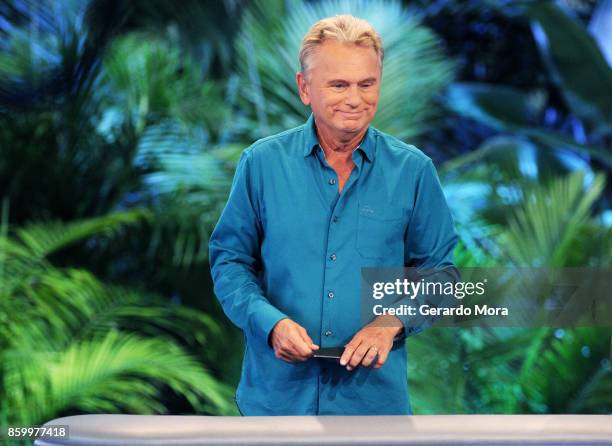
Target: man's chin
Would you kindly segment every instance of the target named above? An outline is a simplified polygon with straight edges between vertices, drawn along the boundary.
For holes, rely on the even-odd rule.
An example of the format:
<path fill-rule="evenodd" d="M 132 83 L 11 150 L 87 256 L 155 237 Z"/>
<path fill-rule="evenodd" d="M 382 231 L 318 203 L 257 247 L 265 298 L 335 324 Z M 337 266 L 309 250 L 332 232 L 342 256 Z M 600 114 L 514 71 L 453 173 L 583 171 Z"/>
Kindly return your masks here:
<path fill-rule="evenodd" d="M 345 123 L 345 125 L 341 127 L 341 131 L 348 134 L 356 134 L 362 131 L 368 125 L 346 125 Z"/>
<path fill-rule="evenodd" d="M 337 128 L 344 132 L 353 133 L 358 133 L 366 127 L 367 127 L 368 123 L 361 120 L 357 120 L 345 119 L 347 120 L 342 120 L 339 124 Z"/>

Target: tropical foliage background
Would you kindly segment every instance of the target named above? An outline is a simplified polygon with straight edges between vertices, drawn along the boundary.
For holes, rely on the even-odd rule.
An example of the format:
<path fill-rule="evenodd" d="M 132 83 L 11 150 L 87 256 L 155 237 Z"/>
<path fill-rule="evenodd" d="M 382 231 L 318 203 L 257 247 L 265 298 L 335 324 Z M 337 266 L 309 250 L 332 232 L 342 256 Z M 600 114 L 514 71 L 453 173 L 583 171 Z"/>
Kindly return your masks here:
<path fill-rule="evenodd" d="M 239 153 L 257 138 L 300 124 L 309 115 L 293 89 L 299 40 L 313 21 L 346 11 L 367 19 L 381 32 L 386 48 L 381 104 L 374 125 L 418 146 L 435 160 L 461 237 L 455 256 L 459 266 L 611 266 L 612 245 L 609 174 L 612 162 L 612 0 L 571 0 L 257 1 L 153 0 L 7 0 L 0 5 L 0 424 L 39 424 L 58 416 L 94 412 L 237 414 L 232 398 L 242 362 L 242 334 L 225 317 L 213 294 L 207 259 L 207 239 L 223 207 Z M 409 339 L 411 399 L 416 414 L 469 413 L 611 413 L 612 407 L 611 328 L 546 328 L 534 329 L 431 329 Z"/>

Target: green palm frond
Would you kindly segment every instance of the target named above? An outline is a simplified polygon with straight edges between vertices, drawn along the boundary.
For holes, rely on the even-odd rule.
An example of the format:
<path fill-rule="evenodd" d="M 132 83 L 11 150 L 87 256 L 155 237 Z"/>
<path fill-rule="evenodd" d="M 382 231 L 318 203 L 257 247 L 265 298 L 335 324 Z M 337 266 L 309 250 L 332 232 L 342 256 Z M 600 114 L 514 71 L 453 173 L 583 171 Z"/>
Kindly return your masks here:
<path fill-rule="evenodd" d="M 591 207 L 601 194 L 605 183 L 605 176 L 595 175 L 586 190 L 584 185 L 585 175 L 581 172 L 576 172 L 565 178 L 555 180 L 548 186 L 538 186 L 531 190 L 526 190 L 523 201 L 508 223 L 508 229 L 501 238 L 501 243 L 510 260 L 516 265 L 547 266 L 557 267 L 564 266 L 569 254 L 568 249 L 573 241 L 588 223 L 591 218 Z"/>
<path fill-rule="evenodd" d="M 447 199 L 451 208 L 457 229 L 462 240 L 476 260 L 482 264 L 485 258 L 501 260 L 503 252 L 497 242 L 505 231 L 508 217 L 518 210 L 523 200 L 525 192 L 550 179 L 551 172 L 565 172 L 552 151 L 535 145 L 525 138 L 506 135 L 497 135 L 486 140 L 474 151 L 445 162 L 439 170 Z"/>
<path fill-rule="evenodd" d="M 106 53 L 103 64 L 105 77 L 115 95 L 109 103 L 113 106 L 107 112 L 108 127 L 122 121 L 130 122 L 138 134 L 142 133 L 148 124 L 156 124 L 167 118 L 174 118 L 200 132 L 199 137 L 205 145 L 212 141 L 218 141 L 224 128 L 228 124 L 230 109 L 222 89 L 224 84 L 204 78 L 204 68 L 192 57 L 181 50 L 177 37 L 171 34 L 161 36 L 157 34 L 140 32 L 126 35 L 116 39 Z"/>
<path fill-rule="evenodd" d="M 144 177 L 148 192 L 153 198 L 156 213 L 152 236 L 147 254 L 152 258 L 171 241 L 173 245 L 170 255 L 173 265 L 186 268 L 195 263 L 199 263 L 207 259 L 208 251 L 208 239 L 227 197 L 235 164 L 243 145 L 227 145 L 210 148 L 201 133 L 175 120 L 165 120 L 159 124 L 149 125 L 143 133 L 139 141 L 136 162 L 148 172 Z"/>
<path fill-rule="evenodd" d="M 60 5 L 50 0 L 25 0 L 16 5 L 7 5 L 0 13 L 6 26 L 3 35 L 2 50 L 0 58 L 0 111 L 6 108 L 21 108 L 29 102 L 43 103 L 48 100 L 52 101 L 69 92 L 75 102 L 96 92 L 94 87 L 99 71 L 99 56 L 104 42 L 91 40 L 86 28 L 84 18 L 87 8 L 87 2 L 68 1 Z"/>
<path fill-rule="evenodd" d="M 578 329 L 549 331 L 548 336 L 545 340 L 545 346 L 535 358 L 529 369 L 523 375 L 521 380 L 527 397 L 527 402 L 531 405 L 538 404 L 540 413 L 610 413 L 612 409 L 612 371 L 609 360 L 610 331 L 603 328 L 582 328 Z"/>
<path fill-rule="evenodd" d="M 411 398 L 414 403 L 416 413 L 423 414 L 516 413 L 515 404 L 521 395 L 521 390 L 516 381 L 517 368 L 525 354 L 525 347 L 529 345 L 532 339 L 531 334 L 526 331 L 508 328 L 495 328 L 489 329 L 452 327 L 454 328 L 435 328 L 408 339 L 409 362 L 409 383 L 411 383 Z"/>
<path fill-rule="evenodd" d="M 194 310 L 167 303 L 156 296 L 102 283 L 86 270 L 55 268 L 44 256 L 78 240 L 98 234 L 112 234 L 126 224 L 132 224 L 142 218 L 143 213 L 136 212 L 68 224 L 50 223 L 46 231 L 44 223 L 9 231 L 5 220 L 0 229 L 0 271 L 10 279 L 7 286 L 0 287 L 0 398 L 10 408 L 0 414 L 13 424 L 38 424 L 69 410 L 146 413 L 165 413 L 161 392 L 164 385 L 187 400 L 195 410 L 215 414 L 233 414 L 230 388 L 220 382 L 180 346 L 184 345 L 211 363 L 219 359 L 209 347 L 212 340 L 219 338 L 220 328 L 210 316 Z"/>
<path fill-rule="evenodd" d="M 14 236 L 9 237 L 8 214 L 8 200 L 4 200 L 4 219 L 0 229 L 0 265 L 0 280 L 3 285 L 3 291 L 9 294 L 17 292 L 15 287 L 23 287 L 24 278 L 34 278 L 39 273 L 47 271 L 52 268 L 46 260 L 47 256 L 74 243 L 99 235 L 111 236 L 122 230 L 126 225 L 133 225 L 150 218 L 150 212 L 145 209 L 140 209 L 67 223 L 60 222 L 34 223 L 14 230 Z M 37 279 L 30 283 L 38 283 Z"/>
<path fill-rule="evenodd" d="M 145 176 L 145 180 L 155 193 L 164 194 L 173 193 L 182 189 L 190 191 L 195 189 L 204 190 L 211 193 L 222 191 L 225 195 L 231 182 L 223 160 L 216 156 L 216 150 L 212 150 L 207 147 L 207 140 L 199 133 L 175 121 L 167 120 L 159 124 L 148 126 L 139 141 L 137 154 L 135 162 L 152 172 Z M 214 200 L 214 196 L 207 200 Z"/>
<path fill-rule="evenodd" d="M 114 139 L 100 131 L 109 100 L 115 96 L 104 79 L 101 61 L 108 34 L 101 30 L 94 37 L 85 23 L 89 2 L 75 1 L 61 2 L 25 0 L 8 4 L 0 13 L 0 19 L 5 25 L 1 46 L 0 77 L 0 145 L 3 149 L 3 161 L 0 165 L 0 190 L 12 199 L 12 220 L 21 224 L 28 221 L 53 218 L 66 221 L 109 212 L 138 182 L 138 175 L 131 162 L 133 151 L 133 136 L 127 130 Z"/>
<path fill-rule="evenodd" d="M 3 302 L 9 314 L 13 314 L 14 322 L 5 327 L 9 331 L 3 335 L 7 342 L 55 350 L 66 347 L 69 343 L 103 333 L 115 327 L 138 332 L 152 336 L 160 335 L 171 336 L 198 349 L 219 335 L 219 327 L 209 315 L 175 304 L 169 304 L 156 296 L 147 296 L 126 288 L 102 284 L 90 273 L 80 270 L 58 271 L 52 267 L 23 277 L 20 286 L 12 290 L 11 299 Z"/>
<path fill-rule="evenodd" d="M 338 14 L 349 13 L 368 20 L 379 31 L 385 46 L 385 57 L 379 107 L 373 125 L 402 139 L 412 138 L 423 131 L 434 114 L 432 97 L 451 81 L 453 73 L 453 64 L 443 56 L 435 35 L 419 23 L 418 17 L 402 7 L 401 2 L 365 1 L 325 1 L 311 3 L 300 1 L 286 3 L 286 11 L 283 3 L 261 1 L 256 3 L 245 13 L 240 34 L 237 39 L 238 69 L 242 84 L 241 95 L 244 102 L 245 122 L 254 127 L 254 134 L 250 138 L 262 137 L 301 124 L 307 117 L 310 111 L 299 100 L 294 74 L 299 70 L 298 53 L 302 37 L 317 20 Z"/>
<path fill-rule="evenodd" d="M 418 414 L 437 414 L 480 413 L 485 414 L 564 413 L 609 413 L 612 407 L 609 389 L 612 385 L 612 371 L 609 360 L 609 330 L 596 328 L 566 330 L 545 328 L 524 329 L 513 327 L 499 327 L 486 329 L 477 328 L 433 328 L 407 340 L 409 363 L 409 385 L 414 412 Z"/>
<path fill-rule="evenodd" d="M 608 366 L 602 366 L 601 368 L 593 372 L 592 376 L 588 377 L 586 381 L 578 393 L 572 399 L 567 409 L 567 413 L 579 413 L 590 414 L 594 413 L 609 414 L 612 410 L 612 398 L 609 397 L 612 395 L 612 369 Z"/>
<path fill-rule="evenodd" d="M 462 336 L 466 342 L 466 367 L 469 371 L 468 380 L 470 384 L 470 390 L 469 406 L 478 413 L 522 413 L 521 408 L 525 398 L 525 390 L 520 379 L 521 371 L 526 368 L 525 364 L 529 364 L 532 356 L 531 352 L 535 351 L 539 354 L 544 350 L 537 335 L 538 330 L 525 329 L 514 327 L 496 327 L 488 329 L 478 328 L 463 331 Z"/>
<path fill-rule="evenodd" d="M 111 236 L 126 225 L 138 223 L 151 217 L 151 213 L 145 209 L 138 209 L 125 212 L 111 214 L 89 219 L 67 223 L 59 222 L 50 222 L 30 224 L 16 231 L 18 238 L 24 246 L 28 248 L 31 255 L 37 258 L 43 258 L 56 251 L 78 241 L 97 235 Z"/>
<path fill-rule="evenodd" d="M 76 410 L 91 413 L 136 413 L 140 414 L 165 413 L 166 409 L 160 402 L 161 382 L 187 399 L 196 410 L 222 413 L 230 411 L 230 389 L 216 380 L 192 358 L 174 343 L 163 339 L 147 339 L 111 330 L 103 337 L 75 344 L 60 352 L 34 352 L 21 349 L 5 352 L 3 356 L 5 367 L 4 384 L 9 401 L 14 404 L 15 414 L 21 414 L 23 418 L 14 421 L 25 424 L 39 424 L 65 411 Z"/>
<path fill-rule="evenodd" d="M 216 157 L 218 142 L 228 140 L 231 100 L 227 100 L 220 82 L 204 79 L 201 64 L 181 50 L 176 37 L 171 34 L 163 36 L 141 33 L 129 34 L 116 40 L 110 48 L 104 60 L 106 78 L 116 93 L 112 107 L 107 112 L 105 131 L 110 132 L 124 122 L 130 122 L 139 136 L 134 161 L 143 174 L 145 196 L 151 199 L 155 213 L 153 232 L 147 253 L 149 258 L 170 257 L 173 265 L 186 268 L 207 258 L 207 240 L 231 183 L 231 169 L 226 168 L 226 160 Z"/>
<path fill-rule="evenodd" d="M 213 72 L 217 75 L 223 76 L 229 74 L 232 57 L 232 45 L 241 11 L 246 0 L 224 0 L 212 2 L 202 2 L 198 0 L 183 0 L 179 2 L 169 2 L 165 0 L 132 0 L 128 3 L 116 5 L 113 9 L 123 6 L 127 11 L 120 11 L 120 17 L 129 22 L 129 29 L 143 29 L 148 30 L 155 35 L 159 35 L 161 30 L 169 30 L 175 35 L 181 47 L 187 50 L 200 64 L 204 73 Z M 93 5 L 97 4 L 101 12 L 93 16 L 93 24 L 97 25 L 101 18 L 109 15 L 108 4 L 103 0 L 92 0 Z"/>

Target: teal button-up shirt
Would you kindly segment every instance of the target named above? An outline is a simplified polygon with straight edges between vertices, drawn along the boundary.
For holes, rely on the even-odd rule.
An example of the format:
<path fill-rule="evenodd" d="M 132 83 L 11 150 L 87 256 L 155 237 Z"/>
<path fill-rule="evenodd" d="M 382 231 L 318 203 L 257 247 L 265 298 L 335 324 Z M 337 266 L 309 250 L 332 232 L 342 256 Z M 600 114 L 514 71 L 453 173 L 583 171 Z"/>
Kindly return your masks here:
<path fill-rule="evenodd" d="M 423 326 L 412 326 L 410 318 L 400 317 L 405 331 L 396 340 L 384 366 L 378 369 L 360 366 L 350 372 L 334 361 L 313 358 L 305 362 L 288 363 L 276 358 L 267 338 L 277 321 L 288 317 L 304 327 L 315 343 L 322 347 L 344 346 L 364 325 L 360 315 L 360 280 L 362 267 L 392 267 L 415 266 L 426 268 L 453 267 L 452 253 L 458 239 L 432 160 L 418 149 L 370 126 L 362 142 L 352 155 L 355 167 L 340 194 L 336 172 L 327 163 L 317 137 L 313 115 L 304 125 L 258 141 L 244 151 L 238 164 L 228 201 L 210 238 L 210 261 L 215 293 L 229 319 L 245 332 L 245 349 L 240 381 L 236 394 L 236 402 L 243 415 L 411 414 L 407 380 L 407 356 L 404 338 L 421 330 Z"/>

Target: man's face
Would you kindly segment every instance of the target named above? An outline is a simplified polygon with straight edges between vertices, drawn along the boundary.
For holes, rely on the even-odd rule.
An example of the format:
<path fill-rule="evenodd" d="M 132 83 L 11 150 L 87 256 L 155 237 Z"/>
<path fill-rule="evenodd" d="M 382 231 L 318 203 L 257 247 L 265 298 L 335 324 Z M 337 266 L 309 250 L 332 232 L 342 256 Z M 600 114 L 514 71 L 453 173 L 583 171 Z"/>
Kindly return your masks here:
<path fill-rule="evenodd" d="M 310 105 L 315 116 L 318 127 L 334 134 L 347 135 L 358 133 L 367 127 L 374 117 L 377 108 L 380 90 L 381 70 L 376 52 L 373 48 L 354 45 L 343 44 L 336 41 L 326 41 L 311 54 L 305 79 L 301 72 L 296 77 L 302 102 L 306 105 Z"/>

